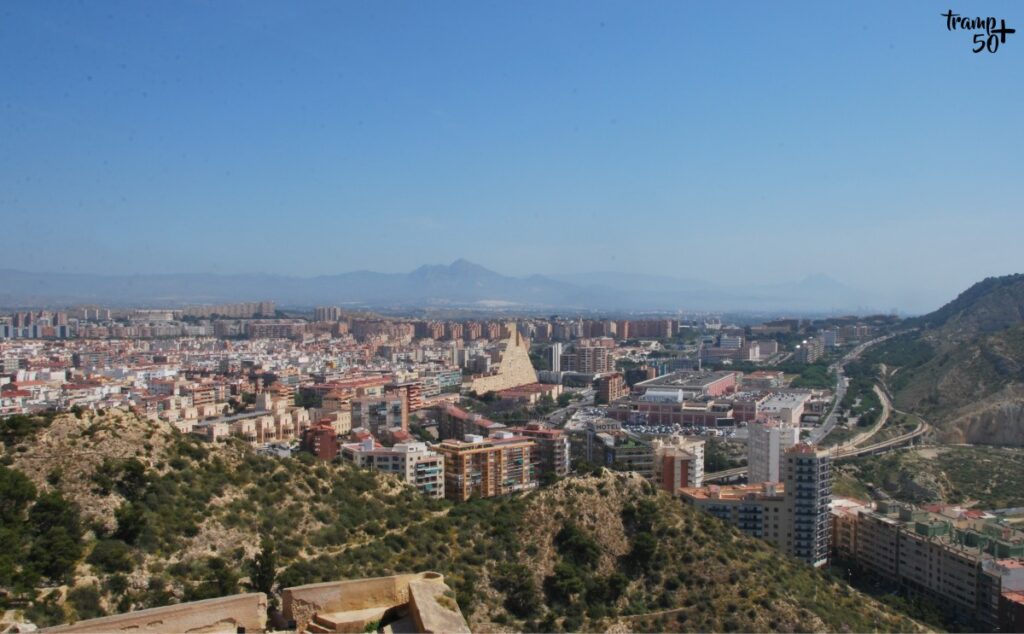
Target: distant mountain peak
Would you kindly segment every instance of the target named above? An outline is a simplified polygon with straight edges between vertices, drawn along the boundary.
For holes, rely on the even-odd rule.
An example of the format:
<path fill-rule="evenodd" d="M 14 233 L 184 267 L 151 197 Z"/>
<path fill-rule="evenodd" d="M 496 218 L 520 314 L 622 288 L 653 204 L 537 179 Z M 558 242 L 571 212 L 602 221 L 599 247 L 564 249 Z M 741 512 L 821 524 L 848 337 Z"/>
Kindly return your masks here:
<path fill-rule="evenodd" d="M 453 272 L 465 273 L 466 272 L 495 274 L 495 272 L 481 265 L 472 262 L 463 258 L 458 258 L 449 265 L 448 269 Z"/>

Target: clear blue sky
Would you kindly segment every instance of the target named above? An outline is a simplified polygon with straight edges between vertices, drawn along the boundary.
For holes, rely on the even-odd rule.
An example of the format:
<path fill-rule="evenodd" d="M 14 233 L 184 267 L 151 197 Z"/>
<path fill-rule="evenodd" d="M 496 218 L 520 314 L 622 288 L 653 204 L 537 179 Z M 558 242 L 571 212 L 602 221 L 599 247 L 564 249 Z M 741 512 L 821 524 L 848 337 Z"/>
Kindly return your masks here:
<path fill-rule="evenodd" d="M 601 270 L 649 271 L 726 283 L 791 281 L 816 272 L 831 275 L 853 286 L 894 291 L 917 288 L 944 298 L 982 277 L 1024 270 L 1022 191 L 1024 180 L 1024 3 L 680 2 L 43 2 L 12 0 L 0 5 L 0 267 L 56 271 L 115 272 L 261 271 L 307 275 L 359 269 L 401 271 L 463 257 L 510 275 Z M 948 10 L 1000 17 L 1017 30 L 997 54 L 971 54 L 971 34 L 947 31 L 940 13 Z"/>

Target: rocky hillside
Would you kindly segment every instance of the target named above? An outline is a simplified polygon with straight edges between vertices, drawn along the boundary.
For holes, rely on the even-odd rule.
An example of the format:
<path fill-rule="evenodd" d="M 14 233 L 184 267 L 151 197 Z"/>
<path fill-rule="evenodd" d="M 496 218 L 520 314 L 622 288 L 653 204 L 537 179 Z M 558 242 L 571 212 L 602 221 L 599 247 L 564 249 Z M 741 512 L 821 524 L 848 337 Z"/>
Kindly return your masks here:
<path fill-rule="evenodd" d="M 478 500 L 459 505 L 428 500 L 385 476 L 343 466 L 318 463 L 311 458 L 279 459 L 257 456 L 245 444 L 203 445 L 164 426 L 117 412 L 104 415 L 6 419 L 0 425 L 5 446 L 0 476 L 0 533 L 10 548 L 0 556 L 0 601 L 40 625 L 233 593 L 250 586 L 249 572 L 263 570 L 253 583 L 267 583 L 264 567 L 252 566 L 257 553 L 274 562 L 273 588 L 325 580 L 433 569 L 445 574 L 474 631 L 560 631 L 769 630 L 834 631 L 911 630 L 918 626 L 821 572 L 807 567 L 658 491 L 636 476 L 612 473 L 568 479 L 533 494 L 505 500 Z"/>
<path fill-rule="evenodd" d="M 882 491 L 900 500 L 916 503 L 936 502 L 964 504 L 973 504 L 982 509 L 1014 508 L 1024 506 L 1024 449 L 1005 447 L 967 446 L 926 447 L 910 451 L 863 457 L 840 463 L 838 471 L 840 487 L 849 484 L 869 486 Z M 864 498 L 870 494 L 866 490 L 847 492 Z"/>
<path fill-rule="evenodd" d="M 907 322 L 919 329 L 887 342 L 865 355 L 866 360 L 884 364 L 887 369 L 886 379 L 894 392 L 897 407 L 921 413 L 930 421 L 938 424 L 942 441 L 1024 446 L 1024 274 L 988 279 L 973 286 L 947 305 L 932 313 Z"/>

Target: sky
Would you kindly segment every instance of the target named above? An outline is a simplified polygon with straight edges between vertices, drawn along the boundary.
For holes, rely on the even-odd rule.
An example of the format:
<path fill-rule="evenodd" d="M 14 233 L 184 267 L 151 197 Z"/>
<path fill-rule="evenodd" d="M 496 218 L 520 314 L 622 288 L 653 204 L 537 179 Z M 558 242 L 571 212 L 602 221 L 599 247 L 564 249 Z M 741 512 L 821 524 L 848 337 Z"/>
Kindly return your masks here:
<path fill-rule="evenodd" d="M 361 269 L 394 272 L 464 258 L 509 275 L 613 271 L 670 275 L 727 284 L 791 282 L 813 274 L 827 274 L 855 288 L 948 298 L 984 277 L 1024 270 L 1022 197 L 1024 178 L 1024 3 L 730 3 L 602 1 L 428 2 L 73 2 L 13 0 L 0 6 L 0 268 L 98 273 L 251 272 L 314 275 Z M 946 29 L 945 11 L 1000 18 L 1017 30 L 995 53 L 972 53 L 972 33 Z"/>

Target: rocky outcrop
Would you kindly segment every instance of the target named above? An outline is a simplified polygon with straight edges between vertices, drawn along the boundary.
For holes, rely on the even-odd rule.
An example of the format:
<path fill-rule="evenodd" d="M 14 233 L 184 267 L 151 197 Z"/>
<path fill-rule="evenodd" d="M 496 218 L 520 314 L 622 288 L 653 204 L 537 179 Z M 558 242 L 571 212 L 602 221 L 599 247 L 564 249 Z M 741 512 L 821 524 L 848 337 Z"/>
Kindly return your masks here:
<path fill-rule="evenodd" d="M 951 418 L 950 423 L 940 434 L 940 439 L 949 443 L 983 444 L 1005 446 L 1024 447 L 1024 400 L 1009 400 L 995 399 Z"/>

